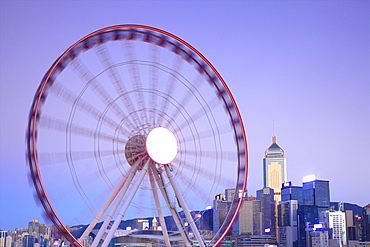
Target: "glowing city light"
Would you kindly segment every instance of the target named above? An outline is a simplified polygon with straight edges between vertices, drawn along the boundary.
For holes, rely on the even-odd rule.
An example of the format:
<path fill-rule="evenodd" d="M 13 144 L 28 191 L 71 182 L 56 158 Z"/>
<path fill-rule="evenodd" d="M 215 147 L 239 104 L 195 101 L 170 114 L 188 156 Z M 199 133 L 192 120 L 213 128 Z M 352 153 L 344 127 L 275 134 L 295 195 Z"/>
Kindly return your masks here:
<path fill-rule="evenodd" d="M 148 153 L 152 160 L 159 164 L 165 165 L 171 163 L 175 158 L 177 154 L 178 144 L 177 146 L 177 141 L 173 133 L 169 129 L 162 127 L 157 127 L 151 130 L 147 137 L 146 142 L 146 148 Z"/>
<path fill-rule="evenodd" d="M 312 175 L 307 175 L 303 177 L 302 181 L 304 182 L 302 183 L 310 182 L 316 180 L 316 178 L 315 174 L 310 174 Z"/>

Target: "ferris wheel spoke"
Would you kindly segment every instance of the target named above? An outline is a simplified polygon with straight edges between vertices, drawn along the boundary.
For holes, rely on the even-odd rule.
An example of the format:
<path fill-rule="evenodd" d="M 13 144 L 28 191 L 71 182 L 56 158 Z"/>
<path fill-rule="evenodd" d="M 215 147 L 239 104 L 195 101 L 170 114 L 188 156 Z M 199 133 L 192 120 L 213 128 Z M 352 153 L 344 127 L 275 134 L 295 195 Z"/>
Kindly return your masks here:
<path fill-rule="evenodd" d="M 232 129 L 231 129 L 229 124 L 225 124 L 225 125 L 216 126 L 214 130 L 213 128 L 210 129 L 199 132 L 198 132 L 197 136 L 193 136 L 189 135 L 184 137 L 183 142 L 192 142 L 195 140 L 205 139 L 212 138 L 221 137 L 219 136 L 233 133 Z"/>
<path fill-rule="evenodd" d="M 183 61 L 180 56 L 175 56 L 173 63 L 174 63 L 172 69 L 173 73 L 169 73 L 168 82 L 167 81 L 167 86 L 164 91 L 164 95 L 168 95 L 172 96 L 175 90 L 177 85 L 176 80 L 177 80 L 176 75 L 172 74 L 174 73 L 178 74 L 180 72 Z M 167 103 L 167 99 L 163 98 L 160 107 L 160 111 L 163 112 L 167 112 L 168 105 Z M 158 124 L 161 125 L 163 119 L 159 117 L 157 120 Z"/>
<path fill-rule="evenodd" d="M 122 96 L 121 99 L 126 108 L 127 112 L 136 112 L 135 106 L 132 102 L 130 95 L 125 93 L 127 90 L 119 73 L 119 72 L 114 64 L 113 60 L 105 44 L 101 44 L 96 50 L 97 50 L 97 54 L 103 66 L 105 66 L 108 73 L 111 81 L 114 86 L 115 90 L 117 91 L 118 95 Z M 130 120 L 132 119 L 128 119 L 129 123 L 129 126 L 134 126 L 134 123 Z M 134 120 L 139 118 L 135 117 Z"/>
<path fill-rule="evenodd" d="M 39 165 L 44 166 L 53 165 L 67 162 L 66 156 L 66 152 L 55 152 L 51 153 L 50 152 L 46 153 L 39 153 L 38 155 L 39 161 Z M 96 157 L 96 152 L 90 151 L 73 151 L 72 154 L 73 160 L 77 161 L 78 160 L 84 160 L 95 159 Z M 103 157 L 110 156 L 114 155 L 114 152 L 111 150 L 99 150 L 99 156 Z"/>
<path fill-rule="evenodd" d="M 182 163 L 184 168 L 188 170 L 190 172 L 194 171 L 196 169 L 197 175 L 203 178 L 201 179 L 206 179 L 210 181 L 217 181 L 218 183 L 223 185 L 223 187 L 229 187 L 235 183 L 235 181 L 231 179 L 221 175 L 220 173 L 216 171 L 211 171 L 204 168 L 206 167 L 196 167 L 186 162 L 184 163 Z"/>
<path fill-rule="evenodd" d="M 209 201 L 211 201 L 213 197 L 214 196 L 210 194 L 201 189 L 203 188 L 194 183 L 198 179 L 196 178 L 191 178 L 184 173 L 180 173 L 176 176 L 181 180 L 182 183 L 187 185 L 186 191 L 183 191 L 184 194 L 187 191 L 191 192 L 194 196 L 198 197 L 198 198 L 208 202 Z M 196 174 L 197 177 L 202 174 Z M 202 179 L 204 178 L 202 177 L 201 177 Z M 213 182 L 215 182 L 214 179 Z"/>
<path fill-rule="evenodd" d="M 181 154 L 193 156 L 200 156 L 204 158 L 208 158 L 217 160 L 222 158 L 223 161 L 233 161 L 233 162 L 237 161 L 237 155 L 235 152 L 221 151 L 211 150 L 213 151 L 207 150 L 190 150 L 182 151 L 182 150 L 177 153 Z"/>
<path fill-rule="evenodd" d="M 128 189 L 130 185 L 133 180 L 135 175 L 139 169 L 139 167 L 142 161 L 138 160 L 130 169 L 127 173 L 125 177 L 123 179 L 123 186 L 122 186 L 120 191 L 112 206 L 97 234 L 91 246 L 92 247 L 96 247 L 99 243 L 107 229 L 113 216 L 115 215 L 116 211 Z"/>
<path fill-rule="evenodd" d="M 123 44 L 122 42 L 125 55 L 128 59 L 130 61 L 129 66 L 129 72 L 131 80 L 133 84 L 133 87 L 135 91 L 135 99 L 139 109 L 145 109 L 145 100 L 144 96 L 142 92 L 143 86 L 140 75 L 140 71 L 136 62 L 137 60 L 134 46 L 130 40 L 126 40 Z M 144 122 L 145 124 L 148 120 L 146 114 L 142 111 L 140 111 L 141 117 L 140 115 L 139 121 L 140 125 Z"/>
<path fill-rule="evenodd" d="M 204 80 L 201 75 L 198 74 L 196 79 L 194 81 L 194 85 L 192 82 L 192 87 L 188 87 L 189 90 L 188 90 L 183 94 L 181 99 L 179 100 L 178 101 L 180 106 L 184 109 L 185 109 L 187 105 L 191 102 L 191 98 L 194 97 L 194 90 L 196 90 L 204 84 L 200 83 Z M 178 111 L 180 110 L 176 108 L 170 115 L 172 119 L 177 119 L 181 111 Z"/>
<path fill-rule="evenodd" d="M 86 84 L 95 94 L 106 107 L 109 107 L 112 112 L 120 119 L 126 118 L 123 114 L 123 110 L 121 108 L 105 89 L 99 81 L 97 80 L 83 63 L 80 59 L 76 58 L 71 62 L 71 66 L 74 70 Z M 133 128 L 133 125 L 127 125 L 132 128 Z M 135 118 L 134 121 L 135 123 Z"/>
<path fill-rule="evenodd" d="M 126 136 L 128 135 L 129 131 L 121 126 L 116 122 L 109 117 L 107 116 L 102 117 L 103 113 L 94 106 L 85 100 L 81 98 L 68 89 L 64 87 L 61 83 L 56 82 L 49 92 L 53 93 L 56 97 L 60 98 L 65 101 L 65 102 L 75 106 L 76 109 L 78 109 L 91 117 L 96 120 L 101 121 L 111 128 L 112 129 L 116 129 L 119 125 L 119 129 L 122 134 Z"/>
<path fill-rule="evenodd" d="M 72 178 L 73 182 L 73 183 L 78 192 L 80 196 L 83 200 L 86 205 L 89 209 L 89 210 L 93 212 L 95 211 L 95 207 L 94 207 L 86 193 L 83 189 L 80 182 L 77 177 L 76 172 L 73 166 L 70 165 L 70 163 L 68 163 L 70 168 Z"/>
<path fill-rule="evenodd" d="M 149 87 L 152 91 L 152 92 L 158 91 L 158 82 L 159 74 L 158 70 L 155 66 L 151 66 L 150 68 L 149 81 L 150 82 Z M 150 51 L 149 52 L 151 60 L 152 62 L 153 60 L 154 64 L 159 64 L 159 47 L 156 45 L 150 45 L 149 47 Z M 151 108 L 156 109 L 157 107 L 157 98 L 154 93 L 149 94 L 149 104 Z M 154 111 L 150 111 L 149 114 L 149 123 L 153 123 L 155 122 L 155 118 Z"/>
<path fill-rule="evenodd" d="M 170 182 L 176 196 L 180 203 L 184 213 L 196 239 L 197 239 L 199 246 L 204 247 L 205 247 L 204 241 L 203 240 L 196 225 L 194 220 L 191 215 L 188 207 L 185 200 L 184 200 L 183 196 L 173 178 L 173 175 L 168 165 L 164 166 L 168 178 Z"/>
<path fill-rule="evenodd" d="M 87 137 L 92 138 L 97 138 L 108 141 L 113 141 L 121 143 L 125 143 L 125 141 L 113 136 L 107 134 L 101 133 L 96 133 L 96 131 L 87 128 L 79 125 L 74 124 L 70 124 L 67 122 L 47 115 L 43 115 L 43 116 L 40 120 L 40 127 L 48 129 L 50 129 L 62 132 L 67 132 L 75 135 Z"/>
<path fill-rule="evenodd" d="M 151 188 L 153 195 L 155 203 L 159 218 L 162 229 L 162 233 L 164 237 L 164 241 L 166 245 L 166 247 L 170 247 L 171 246 L 168 233 L 167 228 L 165 221 L 164 216 L 160 202 L 157 190 L 157 187 L 155 183 L 155 179 L 153 173 L 155 172 L 153 166 L 150 166 L 149 175 L 149 177 Z"/>
<path fill-rule="evenodd" d="M 140 186 L 140 185 L 144 178 L 147 173 L 149 165 L 151 161 L 152 160 L 148 159 L 147 160 L 139 175 L 138 176 L 137 180 L 133 186 L 133 187 L 126 199 L 111 228 L 103 243 L 100 247 L 107 247 L 109 244 L 112 238 L 122 220 L 122 219 L 126 213 L 127 210 L 136 193 Z"/>
<path fill-rule="evenodd" d="M 216 97 L 214 98 L 205 105 L 208 107 L 202 107 L 200 108 L 189 117 L 193 123 L 205 117 L 207 118 L 207 121 L 211 121 L 208 118 L 208 113 L 206 112 L 212 112 L 212 109 L 216 108 L 221 103 L 219 99 Z M 181 123 L 179 123 L 179 129 L 185 128 L 188 124 L 188 119 L 187 119 Z M 214 123 L 214 120 L 213 121 Z"/>

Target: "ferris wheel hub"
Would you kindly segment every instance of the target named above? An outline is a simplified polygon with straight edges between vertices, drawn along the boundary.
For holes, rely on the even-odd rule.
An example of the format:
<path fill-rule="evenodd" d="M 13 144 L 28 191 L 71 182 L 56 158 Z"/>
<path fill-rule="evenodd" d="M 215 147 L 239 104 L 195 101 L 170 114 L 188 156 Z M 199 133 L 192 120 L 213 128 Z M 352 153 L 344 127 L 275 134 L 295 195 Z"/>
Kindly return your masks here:
<path fill-rule="evenodd" d="M 175 158 L 177 154 L 178 146 L 177 141 L 175 136 L 169 129 L 162 127 L 156 127 L 150 131 L 146 139 L 146 149 L 151 159 L 158 164 L 166 165 L 172 162 Z"/>
<path fill-rule="evenodd" d="M 146 156 L 145 137 L 146 136 L 140 135 L 135 135 L 128 140 L 125 147 L 125 156 L 128 163 L 132 166 L 137 160 L 142 159 Z"/>

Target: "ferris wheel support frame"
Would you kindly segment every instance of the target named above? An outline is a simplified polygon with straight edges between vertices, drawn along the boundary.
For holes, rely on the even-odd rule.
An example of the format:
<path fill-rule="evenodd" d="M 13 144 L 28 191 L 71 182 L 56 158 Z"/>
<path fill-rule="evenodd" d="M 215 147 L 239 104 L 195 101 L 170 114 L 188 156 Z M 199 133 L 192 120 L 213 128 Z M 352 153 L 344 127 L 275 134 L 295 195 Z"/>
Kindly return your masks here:
<path fill-rule="evenodd" d="M 91 246 L 92 247 L 96 247 L 99 243 L 100 240 L 104 234 L 104 233 L 107 229 L 111 220 L 117 209 L 122 200 L 130 185 L 136 173 L 141 162 L 139 159 L 135 164 L 131 167 L 127 177 L 123 178 L 122 180 L 124 184 L 121 189 L 116 200 L 113 205 L 110 211 L 107 215 L 94 240 Z M 87 236 L 90 233 L 92 229 L 91 229 L 89 233 L 87 228 L 85 232 L 86 233 L 82 234 Z"/>
<path fill-rule="evenodd" d="M 188 235 L 185 230 L 183 225 L 182 225 L 180 217 L 176 209 L 176 206 L 172 203 L 171 202 L 162 178 L 161 178 L 163 175 L 161 171 L 157 171 L 153 169 L 153 173 L 156 181 L 164 199 L 168 207 L 177 227 L 179 232 L 183 239 L 185 244 L 188 247 L 192 247 L 191 242 Z"/>
<path fill-rule="evenodd" d="M 161 223 L 162 232 L 166 246 L 167 247 L 171 247 L 170 241 L 168 233 L 166 224 L 165 223 L 164 216 L 160 202 L 159 197 L 155 183 L 153 172 L 153 167 L 150 167 L 149 176 L 151 186 L 153 195 L 155 202 L 157 210 L 159 217 L 160 225 Z"/>
<path fill-rule="evenodd" d="M 133 186 L 133 187 L 129 194 L 116 218 L 103 243 L 100 247 L 107 247 L 109 244 L 115 233 L 125 214 L 135 195 L 148 171 L 149 166 L 152 161 L 148 159 L 145 164 L 143 168 L 141 170 L 139 175 L 138 176 L 137 180 Z"/>
<path fill-rule="evenodd" d="M 197 228 L 193 219 L 191 215 L 187 205 L 175 182 L 173 178 L 173 175 L 168 165 L 165 165 L 165 170 L 168 178 L 171 184 L 177 198 L 182 208 L 188 222 L 197 240 L 200 247 L 205 247 L 204 242 L 199 232 L 198 228 Z"/>

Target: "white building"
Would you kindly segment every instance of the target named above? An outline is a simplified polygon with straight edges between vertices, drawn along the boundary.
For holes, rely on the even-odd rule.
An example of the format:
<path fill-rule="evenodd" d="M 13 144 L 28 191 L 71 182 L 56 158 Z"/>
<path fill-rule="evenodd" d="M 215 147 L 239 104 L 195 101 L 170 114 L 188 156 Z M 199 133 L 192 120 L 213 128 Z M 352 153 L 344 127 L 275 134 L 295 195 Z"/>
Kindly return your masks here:
<path fill-rule="evenodd" d="M 346 221 L 346 216 L 345 212 L 339 211 L 334 211 L 330 210 L 332 211 L 324 211 L 321 216 L 323 221 L 328 224 L 328 227 L 332 229 L 332 235 L 331 239 L 333 239 L 337 240 L 338 244 L 338 246 L 347 246 L 348 242 L 347 242 Z"/>

